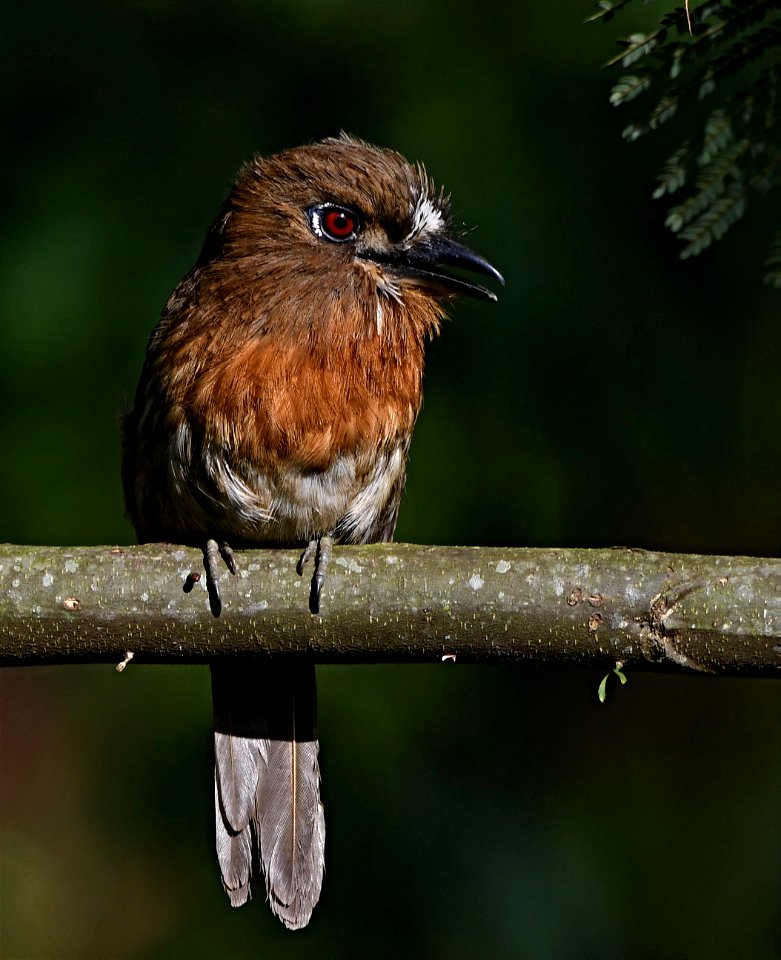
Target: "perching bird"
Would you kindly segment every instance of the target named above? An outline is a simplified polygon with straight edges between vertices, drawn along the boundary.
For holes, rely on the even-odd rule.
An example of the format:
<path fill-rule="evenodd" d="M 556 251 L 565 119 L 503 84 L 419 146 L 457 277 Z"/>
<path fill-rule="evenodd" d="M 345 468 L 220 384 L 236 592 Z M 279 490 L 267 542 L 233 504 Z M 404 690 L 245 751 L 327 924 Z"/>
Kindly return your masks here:
<path fill-rule="evenodd" d="M 140 542 L 171 541 L 203 548 L 211 613 L 220 615 L 220 556 L 235 574 L 234 546 L 304 546 L 299 568 L 314 559 L 309 609 L 316 615 L 332 544 L 391 541 L 396 523 L 412 431 L 421 406 L 425 342 L 438 331 L 447 300 L 457 293 L 495 300 L 486 288 L 449 272 L 453 266 L 503 280 L 494 267 L 453 238 L 447 198 L 436 190 L 421 165 L 411 165 L 399 154 L 344 136 L 250 161 L 241 171 L 208 235 L 195 266 L 174 291 L 150 340 L 133 407 L 124 417 L 123 481 L 127 510 Z M 315 728 L 314 665 L 220 660 L 211 666 L 214 715 L 216 842 L 223 883 L 234 907 L 245 903 L 262 869 L 271 910 L 291 929 L 305 926 L 319 897 L 323 873 L 324 823 Z"/>

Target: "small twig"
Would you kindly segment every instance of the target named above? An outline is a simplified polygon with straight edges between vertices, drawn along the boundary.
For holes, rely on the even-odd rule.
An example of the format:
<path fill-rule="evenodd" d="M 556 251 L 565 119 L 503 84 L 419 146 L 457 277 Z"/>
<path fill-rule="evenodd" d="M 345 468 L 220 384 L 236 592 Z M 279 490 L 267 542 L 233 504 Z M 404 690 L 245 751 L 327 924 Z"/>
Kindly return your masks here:
<path fill-rule="evenodd" d="M 128 651 L 125 657 L 121 662 L 116 665 L 116 671 L 120 673 L 124 671 L 126 667 L 134 657 L 134 652 Z"/>
<path fill-rule="evenodd" d="M 612 671 L 604 676 L 598 688 L 598 698 L 601 703 L 605 703 L 607 692 L 607 684 L 611 675 L 617 676 L 622 686 L 628 682 L 627 678 L 623 671 L 625 664 L 624 660 L 617 660 Z"/>

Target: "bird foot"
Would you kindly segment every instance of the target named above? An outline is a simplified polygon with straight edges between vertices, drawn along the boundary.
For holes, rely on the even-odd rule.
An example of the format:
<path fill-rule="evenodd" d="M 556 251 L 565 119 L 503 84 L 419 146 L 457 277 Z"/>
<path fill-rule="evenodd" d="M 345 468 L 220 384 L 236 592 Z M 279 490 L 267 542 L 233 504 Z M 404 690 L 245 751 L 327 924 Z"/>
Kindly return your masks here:
<path fill-rule="evenodd" d="M 314 571 L 311 582 L 309 601 L 309 610 L 314 615 L 319 614 L 320 608 L 321 591 L 325 580 L 334 544 L 334 537 L 330 535 L 321 535 L 310 540 L 298 561 L 296 568 L 298 574 L 302 575 L 306 564 L 314 555 Z"/>
<path fill-rule="evenodd" d="M 210 610 L 214 617 L 219 617 L 222 610 L 222 602 L 219 586 L 219 579 L 221 572 L 220 559 L 224 562 L 231 574 L 236 575 L 238 571 L 238 565 L 233 550 L 227 542 L 208 539 L 203 549 L 204 564 L 206 575 L 206 584 Z M 334 544 L 334 537 L 330 535 L 321 535 L 310 540 L 297 562 L 296 571 L 301 576 L 308 561 L 314 557 L 314 571 L 311 582 L 309 600 L 309 610 L 314 615 L 319 614 L 322 588 L 325 581 Z M 192 573 L 188 577 L 184 586 L 185 592 L 189 592 L 200 577 Z"/>
<path fill-rule="evenodd" d="M 234 552 L 227 542 L 219 542 L 213 539 L 208 539 L 203 549 L 204 565 L 206 573 L 206 583 L 211 613 L 215 617 L 219 617 L 222 610 L 222 602 L 218 582 L 221 570 L 220 563 L 220 557 L 232 575 L 236 575 L 238 567 Z"/>

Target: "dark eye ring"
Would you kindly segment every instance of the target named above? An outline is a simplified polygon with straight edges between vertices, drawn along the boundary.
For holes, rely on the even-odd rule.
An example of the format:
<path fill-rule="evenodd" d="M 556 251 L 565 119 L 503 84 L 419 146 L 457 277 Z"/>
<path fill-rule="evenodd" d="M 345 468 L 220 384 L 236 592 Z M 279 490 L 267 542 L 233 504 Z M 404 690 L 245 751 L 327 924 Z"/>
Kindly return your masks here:
<path fill-rule="evenodd" d="M 310 226 L 315 235 L 336 243 L 343 243 L 354 239 L 360 232 L 362 224 L 359 214 L 351 208 L 331 203 L 325 203 L 313 207 L 308 210 Z"/>

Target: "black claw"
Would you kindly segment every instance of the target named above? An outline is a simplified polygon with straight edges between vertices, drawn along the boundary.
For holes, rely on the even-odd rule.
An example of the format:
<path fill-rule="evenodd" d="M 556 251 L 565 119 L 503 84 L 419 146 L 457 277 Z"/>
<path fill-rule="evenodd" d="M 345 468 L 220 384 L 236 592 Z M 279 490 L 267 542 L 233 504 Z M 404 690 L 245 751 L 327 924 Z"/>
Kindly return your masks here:
<path fill-rule="evenodd" d="M 300 577 L 303 574 L 305 566 L 315 553 L 315 552 L 318 547 L 318 541 L 317 538 L 310 540 L 305 549 L 302 553 L 297 563 L 296 568 L 297 573 Z"/>
<path fill-rule="evenodd" d="M 222 609 L 222 602 L 219 587 L 217 581 L 207 577 L 207 591 L 209 600 L 209 604 L 212 615 L 216 618 L 220 616 Z"/>
<path fill-rule="evenodd" d="M 233 550 L 227 542 L 222 542 L 219 546 L 219 552 L 229 571 L 232 575 L 236 575 L 238 572 L 238 565 Z"/>
<path fill-rule="evenodd" d="M 309 604 L 309 610 L 312 615 L 318 615 L 320 611 L 320 594 L 322 586 L 322 582 L 318 582 L 315 576 L 313 576 L 310 587 Z"/>
<path fill-rule="evenodd" d="M 309 610 L 314 616 L 320 613 L 320 602 L 322 589 L 326 576 L 334 542 L 334 538 L 330 536 L 323 536 L 317 539 L 315 562 L 315 570 L 311 581 L 309 601 Z M 308 552 L 312 546 L 311 542 L 307 548 Z"/>
<path fill-rule="evenodd" d="M 206 583 L 210 609 L 214 617 L 219 617 L 222 610 L 222 604 L 218 582 L 219 576 L 219 558 L 223 553 L 215 540 L 209 538 L 203 550 L 204 562 L 206 573 Z"/>

